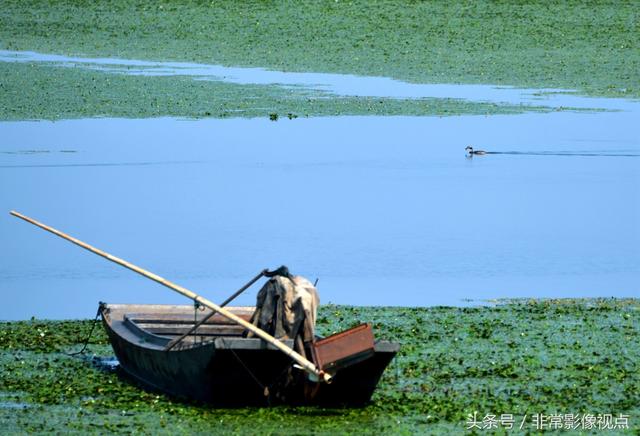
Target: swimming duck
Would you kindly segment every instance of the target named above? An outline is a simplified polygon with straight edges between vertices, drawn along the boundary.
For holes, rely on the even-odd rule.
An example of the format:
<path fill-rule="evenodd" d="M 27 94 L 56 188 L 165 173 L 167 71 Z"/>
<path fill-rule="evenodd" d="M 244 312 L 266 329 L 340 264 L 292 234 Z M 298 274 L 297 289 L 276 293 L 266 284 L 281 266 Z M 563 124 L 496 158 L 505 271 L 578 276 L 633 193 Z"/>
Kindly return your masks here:
<path fill-rule="evenodd" d="M 469 155 L 483 155 L 487 154 L 487 152 L 483 150 L 474 150 L 473 147 L 469 146 L 468 145 L 465 149 Z"/>

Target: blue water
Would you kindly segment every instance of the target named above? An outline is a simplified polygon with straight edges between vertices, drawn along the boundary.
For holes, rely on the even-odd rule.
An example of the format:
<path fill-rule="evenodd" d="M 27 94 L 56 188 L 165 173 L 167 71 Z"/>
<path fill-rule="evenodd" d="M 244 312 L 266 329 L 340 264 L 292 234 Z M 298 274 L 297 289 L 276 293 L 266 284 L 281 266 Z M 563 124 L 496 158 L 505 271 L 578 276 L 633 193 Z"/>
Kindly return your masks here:
<path fill-rule="evenodd" d="M 141 120 L 93 119 L 52 122 L 0 122 L 0 319 L 92 317 L 100 300 L 111 302 L 172 303 L 188 302 L 183 297 L 7 214 L 13 208 L 220 302 L 263 268 L 287 264 L 294 273 L 317 279 L 322 302 L 368 305 L 458 305 L 504 297 L 537 297 L 640 296 L 640 136 L 636 127 L 639 111 L 531 114 L 503 116 L 417 117 L 351 117 L 284 120 L 242 119 L 188 121 L 166 118 Z M 521 153 L 465 157 L 464 147 L 470 144 L 480 149 Z M 238 299 L 238 304 L 253 304 L 257 286 Z"/>

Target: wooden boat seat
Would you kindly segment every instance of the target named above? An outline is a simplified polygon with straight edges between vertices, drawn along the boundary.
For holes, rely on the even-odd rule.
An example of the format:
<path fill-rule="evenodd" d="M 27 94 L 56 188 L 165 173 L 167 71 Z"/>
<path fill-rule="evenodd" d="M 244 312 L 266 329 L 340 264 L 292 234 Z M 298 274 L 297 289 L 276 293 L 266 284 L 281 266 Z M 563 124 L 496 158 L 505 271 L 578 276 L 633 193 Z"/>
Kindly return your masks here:
<path fill-rule="evenodd" d="M 124 317 L 125 324 L 131 329 L 143 331 L 152 335 L 167 337 L 172 338 L 186 334 L 194 325 L 194 320 L 193 316 L 175 315 L 161 317 L 137 314 L 125 314 Z M 216 315 L 199 327 L 190 337 L 197 337 L 203 339 L 207 337 L 219 337 L 224 336 L 241 337 L 245 329 L 241 326 L 234 324 L 223 318 Z M 250 319 L 250 317 L 243 316 L 241 317 Z"/>
<path fill-rule="evenodd" d="M 194 320 L 197 322 L 204 318 L 211 311 L 198 312 L 196 317 L 192 314 L 181 314 L 177 313 L 161 314 L 137 313 L 128 313 L 124 316 L 127 316 L 136 322 L 150 324 L 194 324 Z M 220 315 L 216 314 L 206 321 L 205 325 L 210 325 L 214 324 L 221 325 L 236 325 L 235 323 Z M 238 313 L 237 316 L 249 322 L 251 318 L 252 314 L 244 313 Z"/>
<path fill-rule="evenodd" d="M 122 335 L 130 340 L 134 339 L 139 343 L 145 343 L 147 347 L 164 349 L 169 342 L 189 331 L 194 325 L 193 318 L 188 316 L 184 313 L 180 314 L 154 314 L 128 313 L 124 312 L 120 321 L 113 321 L 113 326 Z M 277 350 L 274 346 L 265 342 L 258 338 L 243 338 L 244 328 L 240 326 L 228 323 L 226 319 L 222 318 L 222 322 L 215 322 L 221 320 L 215 316 L 199 327 L 194 334 L 188 336 L 183 340 L 185 346 L 190 347 L 214 342 L 217 349 L 255 350 L 270 349 Z M 288 347 L 293 347 L 293 340 L 288 339 L 283 341 Z M 245 318 L 250 320 L 250 315 L 246 313 L 235 313 Z M 171 318 L 169 323 L 167 318 Z"/>

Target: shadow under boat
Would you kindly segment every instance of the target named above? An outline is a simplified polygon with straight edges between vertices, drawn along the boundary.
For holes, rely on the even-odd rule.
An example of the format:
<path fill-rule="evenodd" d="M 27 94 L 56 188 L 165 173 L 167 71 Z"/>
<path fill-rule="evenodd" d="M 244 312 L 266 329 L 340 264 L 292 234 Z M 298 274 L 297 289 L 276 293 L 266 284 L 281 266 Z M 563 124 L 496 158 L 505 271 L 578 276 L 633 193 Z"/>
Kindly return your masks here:
<path fill-rule="evenodd" d="M 334 375 L 330 384 L 310 380 L 306 372 L 296 367 L 290 357 L 261 339 L 244 337 L 245 329 L 218 314 L 211 317 L 177 345 L 167 351 L 170 343 L 193 328 L 198 321 L 210 314 L 210 310 L 194 311 L 193 305 L 142 305 L 101 303 L 100 310 L 102 320 L 117 358 L 123 371 L 145 387 L 177 397 L 211 404 L 222 407 L 261 406 L 280 404 L 334 407 L 359 407 L 368 403 L 385 369 L 399 350 L 399 344 L 386 341 L 374 341 L 370 326 L 366 325 L 316 341 L 317 347 L 307 351 L 318 364 Z M 255 309 L 251 307 L 227 307 L 234 314 L 249 321 Z M 293 340 L 284 340 L 285 344 L 293 348 Z M 366 345 L 368 334 L 372 345 Z"/>

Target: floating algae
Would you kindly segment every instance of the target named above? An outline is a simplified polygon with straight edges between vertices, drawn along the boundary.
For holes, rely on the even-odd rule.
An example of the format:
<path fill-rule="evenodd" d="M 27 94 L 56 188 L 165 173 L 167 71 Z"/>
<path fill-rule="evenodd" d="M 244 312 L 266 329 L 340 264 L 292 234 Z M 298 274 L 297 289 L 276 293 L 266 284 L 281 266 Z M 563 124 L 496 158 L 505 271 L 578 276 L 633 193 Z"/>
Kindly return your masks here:
<path fill-rule="evenodd" d="M 24 321 L 0 324 L 0 363 L 4 369 L 0 376 L 0 390 L 8 395 L 16 395 L 19 403 L 29 404 L 29 419 L 14 410 L 0 410 L 0 417 L 15 431 L 129 431 L 250 432 L 260 431 L 284 433 L 310 427 L 319 433 L 345 432 L 356 433 L 440 432 L 462 432 L 469 414 L 475 411 L 484 414 L 511 414 L 520 418 L 526 413 L 552 413 L 630 414 L 629 428 L 638 428 L 639 423 L 632 418 L 640 413 L 640 299 L 593 299 L 589 300 L 524 300 L 501 303 L 494 307 L 456 308 L 450 307 L 416 308 L 358 307 L 328 305 L 321 307 L 317 324 L 322 335 L 341 330 L 360 320 L 372 320 L 377 336 L 402 342 L 401 352 L 392 368 L 385 375 L 371 405 L 361 409 L 274 408 L 270 409 L 211 409 L 200 405 L 177 402 L 164 396 L 142 390 L 121 379 L 117 372 L 99 370 L 85 360 L 68 357 L 60 352 L 75 348 L 74 342 L 81 342 L 90 327 L 90 321 Z M 89 344 L 89 352 L 103 358 L 112 355 L 104 332 L 96 331 Z"/>

